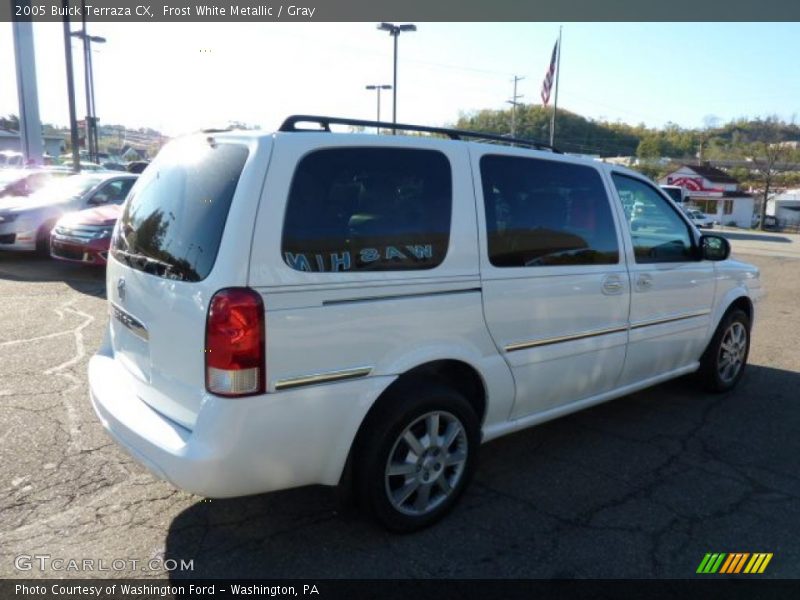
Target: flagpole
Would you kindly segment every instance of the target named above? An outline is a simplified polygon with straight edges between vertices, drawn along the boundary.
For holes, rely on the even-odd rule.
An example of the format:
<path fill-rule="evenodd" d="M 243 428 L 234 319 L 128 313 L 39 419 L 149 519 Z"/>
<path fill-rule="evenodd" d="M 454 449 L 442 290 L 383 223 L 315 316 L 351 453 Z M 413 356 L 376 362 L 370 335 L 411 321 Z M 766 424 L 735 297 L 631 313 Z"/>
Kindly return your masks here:
<path fill-rule="evenodd" d="M 553 111 L 551 119 L 550 134 L 550 145 L 554 146 L 556 118 L 560 70 L 560 61 L 562 38 L 562 28 L 560 25 L 559 30 L 559 36 L 557 46 L 557 52 L 556 75 L 554 100 Z"/>

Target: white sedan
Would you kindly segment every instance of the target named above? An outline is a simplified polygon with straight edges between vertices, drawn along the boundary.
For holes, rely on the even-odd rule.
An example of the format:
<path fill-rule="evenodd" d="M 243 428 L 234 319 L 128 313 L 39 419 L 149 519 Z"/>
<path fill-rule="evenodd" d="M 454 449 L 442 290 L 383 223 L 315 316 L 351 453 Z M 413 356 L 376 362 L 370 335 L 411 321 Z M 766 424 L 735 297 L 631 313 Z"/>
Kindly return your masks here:
<path fill-rule="evenodd" d="M 700 228 L 709 229 L 714 228 L 714 221 L 712 217 L 696 209 L 686 209 L 684 211 L 696 227 Z"/>

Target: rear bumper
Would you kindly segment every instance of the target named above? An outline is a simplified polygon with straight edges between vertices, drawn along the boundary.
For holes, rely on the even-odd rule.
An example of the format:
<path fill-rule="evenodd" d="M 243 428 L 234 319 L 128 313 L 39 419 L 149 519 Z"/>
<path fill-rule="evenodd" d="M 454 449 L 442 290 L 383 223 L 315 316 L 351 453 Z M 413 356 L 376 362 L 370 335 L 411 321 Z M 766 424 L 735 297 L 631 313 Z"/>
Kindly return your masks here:
<path fill-rule="evenodd" d="M 241 496 L 312 484 L 337 485 L 353 439 L 372 402 L 394 378 L 380 377 L 304 388 L 240 399 L 225 399 L 205 394 L 194 430 L 190 431 L 162 415 L 138 398 L 132 390 L 129 372 L 113 358 L 107 346 L 89 361 L 89 381 L 91 402 L 104 427 L 121 446 L 157 476 L 182 489 L 205 496 L 220 498 Z"/>

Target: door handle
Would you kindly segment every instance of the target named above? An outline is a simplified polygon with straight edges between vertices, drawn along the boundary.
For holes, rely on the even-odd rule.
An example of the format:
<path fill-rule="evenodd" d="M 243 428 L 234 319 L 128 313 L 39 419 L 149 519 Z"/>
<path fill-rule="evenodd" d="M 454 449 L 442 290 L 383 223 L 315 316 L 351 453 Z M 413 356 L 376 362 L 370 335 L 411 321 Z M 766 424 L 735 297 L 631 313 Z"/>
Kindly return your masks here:
<path fill-rule="evenodd" d="M 602 286 L 602 290 L 605 295 L 616 295 L 622 293 L 624 286 L 621 278 L 617 275 L 608 275 L 604 280 Z"/>
<path fill-rule="evenodd" d="M 646 273 L 643 273 L 638 276 L 636 280 L 636 289 L 639 291 L 646 291 L 652 288 L 653 282 L 652 276 Z"/>

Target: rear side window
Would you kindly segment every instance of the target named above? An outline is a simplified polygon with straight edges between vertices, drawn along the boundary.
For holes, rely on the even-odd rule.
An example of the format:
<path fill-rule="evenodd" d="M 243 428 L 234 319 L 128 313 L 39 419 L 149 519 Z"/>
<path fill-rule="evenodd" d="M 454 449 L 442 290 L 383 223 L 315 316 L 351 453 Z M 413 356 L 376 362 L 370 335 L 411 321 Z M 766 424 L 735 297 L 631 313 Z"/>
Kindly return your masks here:
<path fill-rule="evenodd" d="M 221 143 L 212 145 L 204 139 L 190 138 L 174 142 L 164 148 L 140 177 L 128 198 L 112 243 L 112 256 L 133 268 L 168 278 L 190 281 L 199 281 L 207 277 L 214 265 L 232 199 L 249 151 L 242 145 Z"/>
<path fill-rule="evenodd" d="M 284 261 L 295 270 L 309 272 L 352 272 L 432 269 L 443 262 L 448 248 L 452 207 L 452 178 L 449 160 L 439 151 L 393 148 L 338 148 L 320 150 L 307 155 L 299 163 L 292 182 L 287 205 L 281 248 Z"/>
<path fill-rule="evenodd" d="M 618 242 L 610 205 L 599 173 L 591 167 L 547 160 L 495 155 L 487 155 L 481 158 L 480 165 L 486 217 L 489 259 L 492 265 L 499 267 L 524 267 L 572 265 L 616 264 L 619 260 Z"/>

